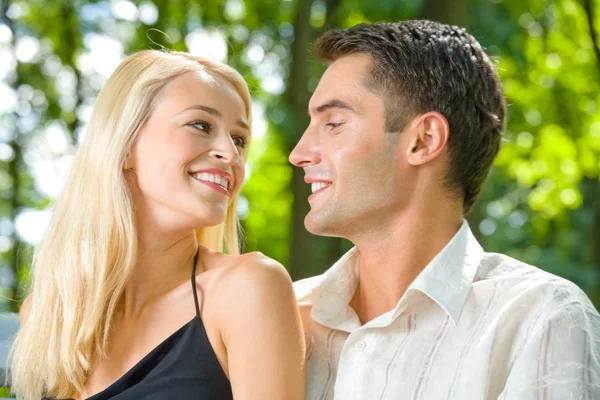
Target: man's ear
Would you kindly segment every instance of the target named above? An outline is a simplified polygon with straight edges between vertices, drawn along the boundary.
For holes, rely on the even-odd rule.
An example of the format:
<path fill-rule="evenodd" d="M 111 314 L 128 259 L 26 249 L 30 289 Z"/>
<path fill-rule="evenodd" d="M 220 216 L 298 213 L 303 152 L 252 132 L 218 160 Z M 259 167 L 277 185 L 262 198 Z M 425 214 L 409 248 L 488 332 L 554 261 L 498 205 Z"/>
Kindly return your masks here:
<path fill-rule="evenodd" d="M 435 159 L 443 153 L 449 138 L 449 125 L 447 119 L 441 114 L 437 112 L 429 112 L 420 116 L 414 121 L 416 134 L 414 135 L 408 148 L 407 159 L 410 164 L 416 166 L 425 164 Z"/>

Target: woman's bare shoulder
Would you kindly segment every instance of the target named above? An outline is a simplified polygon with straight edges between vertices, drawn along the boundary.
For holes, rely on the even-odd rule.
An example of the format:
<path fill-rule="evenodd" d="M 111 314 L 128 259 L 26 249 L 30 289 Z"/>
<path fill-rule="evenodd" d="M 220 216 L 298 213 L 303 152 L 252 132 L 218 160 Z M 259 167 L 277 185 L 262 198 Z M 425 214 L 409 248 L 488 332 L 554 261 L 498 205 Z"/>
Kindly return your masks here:
<path fill-rule="evenodd" d="M 289 279 L 289 275 L 286 269 L 277 261 L 257 251 L 238 255 L 229 255 L 208 250 L 203 253 L 207 269 L 217 271 L 220 279 L 236 281 L 238 279 L 250 278 L 254 276 L 258 279 L 275 279 L 283 277 Z"/>
<path fill-rule="evenodd" d="M 304 398 L 305 376 L 305 346 L 303 330 L 290 276 L 284 267 L 278 262 L 258 252 L 254 252 L 230 258 L 231 262 L 224 266 L 219 285 L 215 290 L 220 298 L 216 303 L 219 310 L 218 316 L 222 343 L 226 349 L 228 370 L 230 374 L 235 398 L 237 393 L 251 393 L 257 395 L 251 398 L 276 398 L 297 399 Z M 248 360 L 259 360 L 249 364 Z"/>
<path fill-rule="evenodd" d="M 242 301 L 249 307 L 251 299 L 258 305 L 265 301 L 264 296 L 271 298 L 275 295 L 284 295 L 288 293 L 293 293 L 292 281 L 288 272 L 279 262 L 259 252 L 252 252 L 237 256 L 223 255 L 219 276 L 215 281 L 215 288 L 219 296 Z"/>
<path fill-rule="evenodd" d="M 288 272 L 282 264 L 275 260 L 266 256 L 260 252 L 256 251 L 238 256 L 234 256 L 228 270 L 231 279 L 256 279 L 260 281 L 266 278 L 268 284 L 270 280 L 291 280 Z"/>

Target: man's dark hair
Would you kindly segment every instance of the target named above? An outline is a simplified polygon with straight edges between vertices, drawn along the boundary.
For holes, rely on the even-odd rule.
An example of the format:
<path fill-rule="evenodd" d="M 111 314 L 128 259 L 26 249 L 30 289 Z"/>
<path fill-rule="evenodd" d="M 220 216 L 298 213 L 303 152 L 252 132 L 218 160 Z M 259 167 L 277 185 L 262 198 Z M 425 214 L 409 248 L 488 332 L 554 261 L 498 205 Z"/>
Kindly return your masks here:
<path fill-rule="evenodd" d="M 401 132 L 409 121 L 420 114 L 435 111 L 444 115 L 450 125 L 450 134 L 448 144 L 450 163 L 444 183 L 451 192 L 464 198 L 464 214 L 468 213 L 480 192 L 495 157 L 500 149 L 506 107 L 501 83 L 492 63 L 476 39 L 460 27 L 447 25 L 425 20 L 388 23 L 361 24 L 348 29 L 328 31 L 316 41 L 315 51 L 318 58 L 327 63 L 331 63 L 342 57 L 356 53 L 368 54 L 372 59 L 373 67 L 365 78 L 365 87 L 380 96 L 386 105 L 386 116 L 385 127 L 388 132 Z"/>

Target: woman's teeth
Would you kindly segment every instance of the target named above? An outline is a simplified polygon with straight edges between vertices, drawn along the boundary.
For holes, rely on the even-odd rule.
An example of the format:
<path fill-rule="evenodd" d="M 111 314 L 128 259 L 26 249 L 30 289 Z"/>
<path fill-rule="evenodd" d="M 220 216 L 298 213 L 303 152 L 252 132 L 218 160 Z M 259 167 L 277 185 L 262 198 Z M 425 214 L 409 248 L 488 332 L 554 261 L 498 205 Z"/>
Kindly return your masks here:
<path fill-rule="evenodd" d="M 218 175 L 209 173 L 199 173 L 191 175 L 196 179 L 215 183 L 227 190 L 229 185 L 229 182 L 224 178 Z"/>

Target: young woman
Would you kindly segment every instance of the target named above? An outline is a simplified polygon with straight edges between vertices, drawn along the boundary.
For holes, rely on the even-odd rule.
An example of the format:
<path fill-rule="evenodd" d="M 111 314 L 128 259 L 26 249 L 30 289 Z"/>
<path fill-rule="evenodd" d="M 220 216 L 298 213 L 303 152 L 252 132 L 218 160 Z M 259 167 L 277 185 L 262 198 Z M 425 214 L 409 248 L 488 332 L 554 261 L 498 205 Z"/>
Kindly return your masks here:
<path fill-rule="evenodd" d="M 239 255 L 237 231 L 236 202 L 243 176 L 250 132 L 250 96 L 244 79 L 229 66 L 178 52 L 143 51 L 130 56 L 114 72 L 99 95 L 90 124 L 62 194 L 55 203 L 51 225 L 34 255 L 32 291 L 21 308 L 21 326 L 12 351 L 12 389 L 22 399 L 166 399 L 238 400 L 255 399 L 305 399 L 304 338 L 290 278 L 282 266 L 258 253 Z M 221 253 L 225 245 L 228 255 Z"/>

